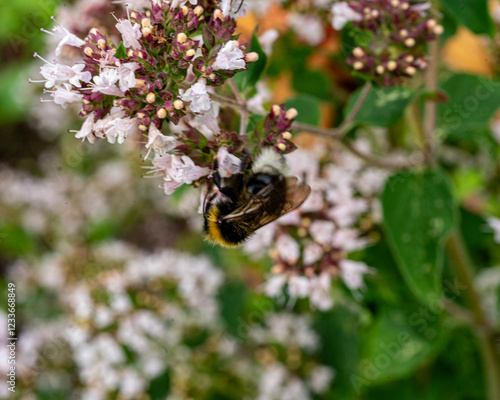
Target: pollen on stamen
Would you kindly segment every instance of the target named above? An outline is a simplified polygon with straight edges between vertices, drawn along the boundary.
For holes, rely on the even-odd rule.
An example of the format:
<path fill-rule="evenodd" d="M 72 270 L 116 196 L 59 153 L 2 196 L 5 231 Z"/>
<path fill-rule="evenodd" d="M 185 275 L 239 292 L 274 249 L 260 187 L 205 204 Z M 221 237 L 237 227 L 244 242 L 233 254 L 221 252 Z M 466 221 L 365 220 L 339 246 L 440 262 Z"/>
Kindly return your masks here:
<path fill-rule="evenodd" d="M 57 36 L 52 32 L 51 32 L 43 28 L 40 28 L 40 32 L 41 31 L 45 33 L 49 34 L 53 36 Z"/>

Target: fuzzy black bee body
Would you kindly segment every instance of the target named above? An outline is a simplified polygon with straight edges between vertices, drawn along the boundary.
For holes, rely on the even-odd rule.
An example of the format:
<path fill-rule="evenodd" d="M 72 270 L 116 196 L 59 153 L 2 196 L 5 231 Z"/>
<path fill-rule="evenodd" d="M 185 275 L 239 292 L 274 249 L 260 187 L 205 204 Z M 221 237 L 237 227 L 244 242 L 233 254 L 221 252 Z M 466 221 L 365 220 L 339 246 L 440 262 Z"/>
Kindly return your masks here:
<path fill-rule="evenodd" d="M 220 198 L 216 200 L 217 192 L 213 193 L 204 207 L 204 227 L 205 237 L 210 243 L 228 247 L 235 247 L 241 244 L 258 229 L 300 206 L 310 193 L 310 186 L 298 183 L 298 179 L 294 177 L 285 177 L 286 164 L 283 156 L 270 149 L 265 149 L 256 160 L 250 174 L 246 177 L 245 172 L 248 162 L 247 158 L 243 161 L 240 173 L 233 175 L 228 181 L 223 183 L 217 172 L 214 173 L 214 182 L 218 188 Z"/>

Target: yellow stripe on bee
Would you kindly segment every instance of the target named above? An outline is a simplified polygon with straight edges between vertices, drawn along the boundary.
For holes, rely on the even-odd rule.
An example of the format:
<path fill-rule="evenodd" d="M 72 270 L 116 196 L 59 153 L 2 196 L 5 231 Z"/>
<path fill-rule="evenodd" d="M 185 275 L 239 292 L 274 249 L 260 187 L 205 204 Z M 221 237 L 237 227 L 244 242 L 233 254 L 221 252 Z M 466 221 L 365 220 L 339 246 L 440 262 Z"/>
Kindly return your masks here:
<path fill-rule="evenodd" d="M 207 217 L 208 224 L 207 225 L 207 232 L 205 238 L 208 242 L 215 245 L 219 245 L 225 247 L 231 247 L 233 248 L 238 246 L 233 243 L 229 242 L 222 237 L 219 225 L 218 224 L 219 214 L 220 216 L 219 210 L 217 206 L 213 206 L 210 210 Z"/>

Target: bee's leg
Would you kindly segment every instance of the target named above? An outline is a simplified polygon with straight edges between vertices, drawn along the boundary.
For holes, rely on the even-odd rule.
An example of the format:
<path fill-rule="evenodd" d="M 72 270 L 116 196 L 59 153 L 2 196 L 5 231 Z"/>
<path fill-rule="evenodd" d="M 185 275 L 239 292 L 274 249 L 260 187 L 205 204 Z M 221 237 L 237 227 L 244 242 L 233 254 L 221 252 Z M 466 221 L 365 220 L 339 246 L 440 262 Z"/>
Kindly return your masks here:
<path fill-rule="evenodd" d="M 212 205 L 212 201 L 216 198 L 217 194 L 218 193 L 214 192 L 207 191 L 207 193 L 205 196 L 203 204 L 203 210 L 204 214 L 206 214 L 211 206 Z"/>
<path fill-rule="evenodd" d="M 217 155 L 215 155 L 213 160 L 212 175 L 212 179 L 217 188 L 221 189 L 222 187 L 222 178 L 219 173 L 218 170 L 218 160 Z"/>
<path fill-rule="evenodd" d="M 252 160 L 250 153 L 246 149 L 242 149 L 241 158 L 240 171 L 230 177 L 226 185 L 219 189 L 223 194 L 231 199 L 233 203 L 237 203 L 238 198 L 242 196 L 244 192 L 245 184 L 247 178 L 245 174 L 247 169 L 251 168 Z"/>
<path fill-rule="evenodd" d="M 212 174 L 212 179 L 217 188 L 220 190 L 222 189 L 222 179 L 218 171 L 219 170 L 214 170 Z"/>
<path fill-rule="evenodd" d="M 251 156 L 247 149 L 243 149 L 242 154 L 240 168 L 240 174 L 244 174 L 247 169 L 251 168 L 252 162 Z"/>

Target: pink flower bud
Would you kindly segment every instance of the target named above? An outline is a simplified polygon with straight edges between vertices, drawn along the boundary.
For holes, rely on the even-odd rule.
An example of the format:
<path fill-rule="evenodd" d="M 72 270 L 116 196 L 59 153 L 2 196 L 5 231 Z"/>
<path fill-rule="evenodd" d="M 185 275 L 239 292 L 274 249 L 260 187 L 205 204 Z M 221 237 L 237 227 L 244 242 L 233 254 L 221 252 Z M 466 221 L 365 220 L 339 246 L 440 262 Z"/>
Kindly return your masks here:
<path fill-rule="evenodd" d="M 437 35 L 441 35 L 444 31 L 444 29 L 442 25 L 438 25 L 434 27 L 433 32 L 433 33 Z"/>
<path fill-rule="evenodd" d="M 291 120 L 295 118 L 298 114 L 297 110 L 294 108 L 290 108 L 290 109 L 286 111 L 286 115 L 285 115 L 287 119 Z"/>
<path fill-rule="evenodd" d="M 214 15 L 214 19 L 218 19 L 222 21 L 224 20 L 224 16 L 221 10 L 220 9 L 216 9 L 214 12 L 213 17 Z"/>
<path fill-rule="evenodd" d="M 409 38 L 404 41 L 405 46 L 410 47 L 410 48 L 414 46 L 416 42 L 415 43 L 415 39 L 411 38 Z"/>
<path fill-rule="evenodd" d="M 355 47 L 353 51 L 353 55 L 358 58 L 360 58 L 364 56 L 365 54 L 365 52 L 359 47 Z"/>
<path fill-rule="evenodd" d="M 187 39 L 187 38 L 186 34 L 181 32 L 177 36 L 177 41 L 180 43 L 185 43 Z"/>
<path fill-rule="evenodd" d="M 259 57 L 258 53 L 254 52 L 250 52 L 245 55 L 245 61 L 249 63 L 257 61 L 259 58 Z"/>
<path fill-rule="evenodd" d="M 395 61 L 391 60 L 392 61 L 387 62 L 387 68 L 389 71 L 393 71 L 396 70 L 397 66 L 397 63 Z"/>
<path fill-rule="evenodd" d="M 194 10 L 194 14 L 197 16 L 200 16 L 203 12 L 204 11 L 203 7 L 202 7 L 198 5 L 199 6 L 196 6 Z"/>
<path fill-rule="evenodd" d="M 275 116 L 279 116 L 281 112 L 281 110 L 280 106 L 276 105 L 273 105 L 272 107 L 272 111 Z"/>
<path fill-rule="evenodd" d="M 357 61 L 353 63 L 353 68 L 356 70 L 360 70 L 364 68 L 364 63 L 360 61 Z"/>
<path fill-rule="evenodd" d="M 167 112 L 165 108 L 160 108 L 157 112 L 157 116 L 162 119 L 166 118 L 167 114 Z"/>

